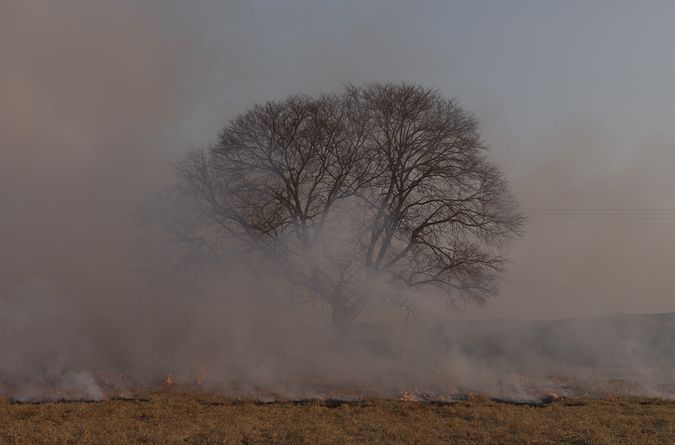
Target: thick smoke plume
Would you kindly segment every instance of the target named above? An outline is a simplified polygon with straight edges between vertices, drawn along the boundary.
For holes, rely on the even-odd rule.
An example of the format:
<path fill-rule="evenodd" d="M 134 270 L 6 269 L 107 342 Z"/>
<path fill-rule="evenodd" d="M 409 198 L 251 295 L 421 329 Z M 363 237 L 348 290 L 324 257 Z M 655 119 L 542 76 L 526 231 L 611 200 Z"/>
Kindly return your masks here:
<path fill-rule="evenodd" d="M 146 257 L 153 244 L 139 223 L 138 208 L 147 195 L 174 181 L 172 163 L 189 148 L 210 143 L 225 120 L 254 102 L 303 91 L 335 90 L 348 81 L 394 80 L 391 73 L 438 85 L 438 66 L 425 66 L 430 45 L 375 27 L 377 8 L 365 7 L 359 28 L 342 42 L 329 32 L 309 40 L 309 27 L 283 38 L 269 16 L 243 2 L 227 8 L 211 5 L 204 10 L 170 2 L 8 2 L 0 6 L 0 283 L 0 394 L 31 400 L 66 397 L 100 399 L 136 386 L 159 383 L 169 373 L 178 384 L 202 381 L 210 388 L 255 396 L 267 391 L 289 397 L 323 395 L 332 391 L 395 395 L 408 388 L 439 392 L 476 391 L 511 397 L 533 397 L 542 389 L 573 394 L 620 390 L 629 393 L 673 396 L 673 316 L 616 316 L 552 322 L 505 321 L 497 323 L 458 320 L 441 302 L 430 300 L 409 321 L 397 311 L 368 313 L 345 342 L 333 338 L 321 307 L 294 304 L 280 284 L 248 265 L 175 277 L 149 267 Z M 477 317 L 548 318 L 622 312 L 666 311 L 672 298 L 672 237 L 667 226 L 591 225 L 597 222 L 566 223 L 565 230 L 533 221 L 515 253 L 503 293 L 483 312 L 466 309 Z M 499 115 L 478 98 L 476 102 L 494 158 L 503 165 L 525 207 L 627 206 L 668 206 L 673 176 L 662 170 L 672 163 L 672 141 L 666 138 L 640 145 L 643 149 L 614 157 L 616 138 L 584 121 L 529 139 L 499 127 Z M 392 8 L 386 18 L 393 23 L 408 23 L 406 8 Z M 309 8 L 307 13 L 329 23 L 321 9 Z M 285 65 L 279 50 L 287 51 L 294 65 Z M 455 90 L 469 110 L 475 105 Z M 213 41 L 203 36 L 223 30 Z M 315 48 L 331 48 L 330 57 Z"/>

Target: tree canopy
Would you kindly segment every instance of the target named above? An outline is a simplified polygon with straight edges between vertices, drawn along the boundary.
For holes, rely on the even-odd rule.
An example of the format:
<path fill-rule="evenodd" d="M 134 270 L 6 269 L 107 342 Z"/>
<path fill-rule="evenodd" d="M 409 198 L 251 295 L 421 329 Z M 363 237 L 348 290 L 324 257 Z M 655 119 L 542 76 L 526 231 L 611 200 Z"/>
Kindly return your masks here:
<path fill-rule="evenodd" d="M 347 86 L 342 92 L 314 97 L 299 95 L 254 106 L 227 123 L 213 146 L 188 153 L 177 165 L 178 184 L 156 197 L 155 204 L 162 214 L 161 223 L 191 261 L 220 262 L 238 255 L 253 255 L 276 265 L 279 276 L 284 278 L 299 296 L 322 301 L 330 308 L 334 325 L 345 332 L 364 308 L 391 295 L 383 286 L 400 289 L 419 288 L 455 299 L 482 301 L 494 294 L 504 265 L 506 248 L 521 232 L 523 220 L 504 175 L 487 157 L 487 148 L 479 133 L 479 122 L 454 100 L 443 97 L 438 91 L 408 82 Z"/>

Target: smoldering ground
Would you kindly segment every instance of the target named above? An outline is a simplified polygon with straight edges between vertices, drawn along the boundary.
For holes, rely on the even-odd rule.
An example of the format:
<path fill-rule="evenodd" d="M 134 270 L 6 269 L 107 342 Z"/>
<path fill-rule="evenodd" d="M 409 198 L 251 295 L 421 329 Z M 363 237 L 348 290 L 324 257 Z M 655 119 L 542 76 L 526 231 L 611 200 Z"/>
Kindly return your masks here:
<path fill-rule="evenodd" d="M 545 392 L 568 396 L 604 396 L 610 393 L 673 397 L 673 368 L 673 315 L 642 315 L 547 321 L 492 320 L 444 322 L 422 313 L 405 323 L 401 319 L 357 322 L 348 339 L 336 338 L 318 308 L 295 307 L 276 283 L 264 283 L 264 278 L 250 276 L 247 270 L 237 270 L 209 282 L 208 288 L 191 286 L 150 291 L 139 298 L 109 303 L 104 314 L 59 297 L 59 306 L 46 306 L 39 288 L 30 289 L 30 294 L 19 295 L 24 302 L 3 312 L 2 372 L 3 392 L 19 400 L 38 400 L 62 398 L 101 399 L 161 384 L 170 373 L 173 383 L 249 398 L 361 397 L 365 395 L 397 397 L 403 390 L 449 398 L 468 393 L 523 399 L 537 399 Z"/>
<path fill-rule="evenodd" d="M 145 230 L 138 226 L 137 207 L 147 195 L 173 181 L 171 164 L 187 149 L 210 143 L 225 120 L 254 102 L 297 92 L 334 91 L 347 81 L 397 80 L 401 77 L 442 87 L 485 121 L 485 134 L 524 207 L 669 207 L 672 176 L 665 168 L 673 162 L 672 138 L 666 134 L 639 140 L 585 118 L 572 125 L 539 111 L 537 133 L 514 123 L 511 113 L 498 112 L 507 105 L 476 92 L 479 86 L 461 81 L 468 62 L 449 83 L 437 73 L 451 71 L 437 56 L 436 42 L 428 35 L 413 36 L 394 33 L 377 18 L 375 3 L 345 22 L 356 31 L 346 36 L 336 30 L 323 6 L 306 9 L 324 27 L 324 32 L 306 25 L 289 31 L 287 15 L 242 4 L 198 9 L 175 3 L 96 2 L 30 3 L 16 1 L 0 6 L 0 96 L 0 243 L 0 376 L 4 392 L 29 399 L 48 397 L 48 387 L 90 398 L 107 397 L 101 375 L 117 388 L 156 383 L 172 372 L 177 382 L 192 382 L 196 371 L 206 366 L 210 386 L 229 391 L 273 391 L 283 395 L 305 396 L 333 390 L 396 392 L 411 388 L 440 391 L 458 390 L 517 395 L 567 385 L 549 377 L 577 379 L 588 392 L 620 379 L 623 391 L 645 394 L 672 395 L 673 367 L 673 320 L 667 316 L 595 318 L 563 322 L 462 322 L 441 302 L 425 302 L 412 320 L 400 311 L 367 312 L 344 344 L 332 338 L 320 306 L 294 305 L 282 286 L 245 266 L 195 278 L 175 278 L 147 272 Z M 526 236 L 515 248 L 502 295 L 480 312 L 467 307 L 467 312 L 480 318 L 556 318 L 618 312 L 672 312 L 672 228 L 661 222 L 642 223 L 585 221 L 562 226 L 531 221 Z M 393 23 L 422 23 L 425 16 L 400 5 L 387 13 Z"/>

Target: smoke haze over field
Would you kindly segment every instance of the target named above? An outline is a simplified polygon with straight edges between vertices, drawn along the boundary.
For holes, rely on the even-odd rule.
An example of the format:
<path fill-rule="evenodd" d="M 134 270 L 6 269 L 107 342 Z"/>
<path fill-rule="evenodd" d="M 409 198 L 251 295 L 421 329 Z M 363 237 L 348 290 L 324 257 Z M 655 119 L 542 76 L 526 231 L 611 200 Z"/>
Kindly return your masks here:
<path fill-rule="evenodd" d="M 250 302 L 240 308 L 243 293 L 273 293 L 273 283 L 220 278 L 187 298 L 177 283 L 165 284 L 141 274 L 143 242 L 136 211 L 147 194 L 161 189 L 173 180 L 172 163 L 189 149 L 210 144 L 226 121 L 253 103 L 301 92 L 312 94 L 339 90 L 345 82 L 412 81 L 435 87 L 477 114 L 493 158 L 505 172 L 526 214 L 535 209 L 674 209 L 675 166 L 675 89 L 675 60 L 670 57 L 675 6 L 672 2 L 479 2 L 291 1 L 287 2 L 71 1 L 9 1 L 0 6 L 0 319 L 4 328 L 0 372 L 20 373 L 28 367 L 123 367 L 131 361 L 145 374 L 161 373 L 181 362 L 181 353 L 193 360 L 257 346 L 260 355 L 248 363 L 267 363 L 262 369 L 280 370 L 262 332 L 286 332 L 281 350 L 290 357 L 303 357 L 292 344 L 303 331 L 287 331 L 293 312 L 280 322 L 274 301 L 264 310 Z M 624 313 L 674 312 L 675 221 L 663 218 L 531 219 L 527 224 L 525 237 L 514 246 L 501 294 L 482 308 L 466 307 L 462 312 L 442 314 L 446 318 L 495 318 L 550 319 Z M 221 362 L 233 376 L 246 371 Z"/>

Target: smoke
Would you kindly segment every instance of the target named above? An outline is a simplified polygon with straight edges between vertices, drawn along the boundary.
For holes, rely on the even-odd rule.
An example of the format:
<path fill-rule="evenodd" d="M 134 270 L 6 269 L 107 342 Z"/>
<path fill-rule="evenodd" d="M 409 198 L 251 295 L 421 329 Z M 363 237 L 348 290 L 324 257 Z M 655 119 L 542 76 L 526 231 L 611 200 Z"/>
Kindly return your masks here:
<path fill-rule="evenodd" d="M 669 209 L 673 207 L 670 192 L 675 182 L 665 170 L 675 159 L 672 139 L 662 135 L 642 139 L 633 135 L 611 130 L 596 119 L 582 116 L 574 116 L 550 124 L 549 128 L 538 131 L 527 140 L 512 141 L 505 151 L 495 153 L 510 174 L 515 192 L 532 218 L 528 221 L 527 234 L 514 248 L 511 255 L 512 264 L 500 298 L 494 300 L 481 315 L 471 310 L 469 314 L 484 317 L 535 318 L 558 318 L 627 313 L 671 312 L 673 308 L 671 294 L 675 284 L 668 271 L 675 249 L 671 236 L 673 221 L 667 217 L 672 211 L 633 212 L 629 209 Z M 537 218 L 544 213 L 540 209 L 588 209 L 592 211 L 567 211 L 563 214 L 595 214 L 595 218 Z M 647 213 L 652 217 L 620 217 L 627 213 Z M 503 140 L 497 132 L 488 137 L 493 141 Z M 592 209 L 618 209 L 611 211 L 596 211 Z M 603 217 L 603 213 L 616 216 Z"/>
<path fill-rule="evenodd" d="M 411 386 L 447 392 L 449 385 L 496 394 L 520 395 L 549 384 L 551 375 L 568 375 L 599 389 L 599 377 L 636 383 L 631 392 L 668 395 L 661 383 L 672 381 L 672 319 L 584 319 L 582 329 L 573 323 L 505 322 L 501 324 L 449 320 L 453 313 L 431 301 L 406 325 L 395 311 L 369 313 L 346 344 L 332 338 L 320 307 L 292 305 L 283 286 L 246 265 L 179 278 L 145 273 L 146 232 L 138 226 L 137 208 L 146 195 L 174 181 L 172 165 L 185 150 L 210 143 L 225 120 L 251 103 L 300 91 L 312 93 L 339 89 L 343 82 L 408 79 L 438 86 L 484 118 L 486 137 L 525 207 L 671 207 L 673 144 L 667 135 L 637 141 L 585 118 L 569 121 L 554 120 L 534 134 L 500 124 L 506 105 L 467 81 L 470 69 L 458 67 L 447 84 L 440 73 L 449 72 L 431 30 L 416 35 L 394 31 L 424 24 L 430 9 L 387 8 L 383 19 L 376 4 L 368 4 L 357 14 L 327 6 L 304 5 L 308 25 L 289 30 L 290 11 L 242 2 L 194 7 L 179 2 L 83 1 L 64 2 L 4 2 L 0 8 L 0 242 L 0 390 L 23 400 L 66 397 L 102 399 L 108 384 L 116 388 L 155 383 L 171 371 L 178 382 L 191 382 L 201 365 L 207 368 L 209 384 L 235 392 L 273 391 L 286 396 L 318 394 L 334 387 L 391 394 Z M 673 227 L 664 222 L 531 221 L 527 235 L 516 248 L 502 294 L 485 309 L 466 308 L 464 318 L 554 318 L 623 312 L 672 311 Z M 630 374 L 616 377 L 591 370 L 612 368 Z M 537 382 L 522 381 L 525 374 Z"/>
<path fill-rule="evenodd" d="M 3 351 L 2 368 L 17 373 L 38 373 L 69 354 L 100 348 L 102 340 L 112 342 L 117 330 L 102 334 L 110 318 L 131 311 L 127 305 L 139 285 L 133 269 L 134 233 L 132 212 L 139 195 L 170 175 L 165 147 L 170 145 L 170 128 L 177 122 L 190 99 L 190 51 L 174 51 L 186 45 L 179 33 L 169 34 L 149 12 L 131 2 L 108 3 L 76 2 L 58 6 L 47 3 L 5 2 L 0 13 L 0 58 L 3 68 L 0 78 L 0 94 L 3 98 L 0 121 L 0 199 L 2 203 L 0 276 Z"/>

